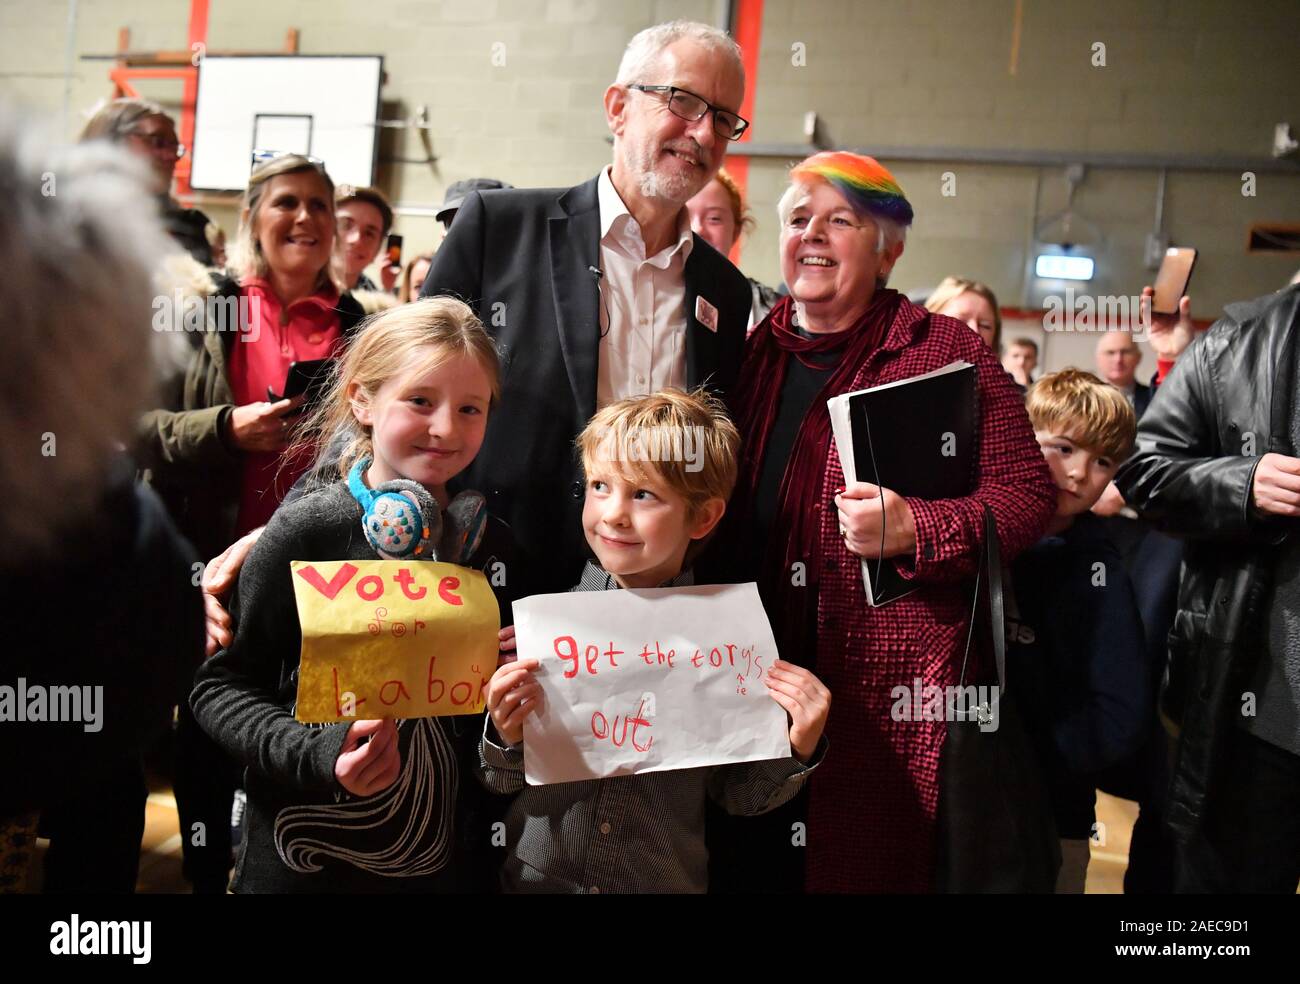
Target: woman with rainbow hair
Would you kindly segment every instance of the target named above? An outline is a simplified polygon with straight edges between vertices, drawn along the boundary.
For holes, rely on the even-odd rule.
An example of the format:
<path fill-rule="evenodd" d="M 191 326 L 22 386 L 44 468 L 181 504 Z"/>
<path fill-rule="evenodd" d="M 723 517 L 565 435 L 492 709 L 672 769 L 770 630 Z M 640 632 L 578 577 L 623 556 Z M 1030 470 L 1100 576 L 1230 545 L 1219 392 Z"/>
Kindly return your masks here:
<path fill-rule="evenodd" d="M 717 841 L 714 873 L 726 891 L 728 873 L 760 870 L 763 881 L 743 888 L 857 892 L 927 892 L 934 886 L 940 757 L 946 734 L 945 721 L 894 720 L 895 687 L 956 686 L 971 615 L 971 583 L 980 560 L 985 505 L 993 515 L 1006 561 L 1038 540 L 1053 512 L 1057 494 L 1014 385 L 992 352 L 965 324 L 913 304 L 885 283 L 902 253 L 913 210 L 892 174 L 874 159 L 843 151 L 811 155 L 791 171 L 791 185 L 779 201 L 782 273 L 791 295 L 780 300 L 747 342 L 746 357 L 731 402 L 745 444 L 729 537 L 713 554 L 757 576 L 783 657 L 814 670 L 836 696 L 827 731 L 832 749 L 810 786 L 801 815 L 784 812 L 768 823 L 752 819 Z M 933 501 L 902 497 L 888 488 L 845 482 L 825 401 L 836 395 L 922 374 L 963 359 L 977 367 L 979 420 L 973 492 L 965 498 Z M 859 558 L 884 559 L 917 589 L 884 607 L 870 607 L 864 593 Z M 791 834 L 794 821 L 806 822 L 804 840 Z"/>

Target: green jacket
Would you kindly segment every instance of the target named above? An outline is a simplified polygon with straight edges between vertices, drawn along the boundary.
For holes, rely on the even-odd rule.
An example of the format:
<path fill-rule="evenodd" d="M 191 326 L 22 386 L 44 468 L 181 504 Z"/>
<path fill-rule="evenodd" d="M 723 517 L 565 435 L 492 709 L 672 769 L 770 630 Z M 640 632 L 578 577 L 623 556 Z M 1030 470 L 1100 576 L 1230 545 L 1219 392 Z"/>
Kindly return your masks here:
<path fill-rule="evenodd" d="M 147 480 L 163 498 L 182 533 L 189 538 L 204 559 L 214 557 L 232 542 L 238 510 L 243 453 L 228 440 L 228 420 L 235 407 L 228 372 L 229 350 L 239 332 L 222 330 L 214 320 L 206 317 L 184 377 L 163 382 L 167 406 L 144 413 L 138 426 L 136 456 Z M 202 288 L 188 292 L 202 299 L 238 305 L 239 283 L 218 274 L 211 274 L 210 291 Z M 344 292 L 338 301 L 343 339 L 349 341 L 366 312 L 354 296 Z"/>

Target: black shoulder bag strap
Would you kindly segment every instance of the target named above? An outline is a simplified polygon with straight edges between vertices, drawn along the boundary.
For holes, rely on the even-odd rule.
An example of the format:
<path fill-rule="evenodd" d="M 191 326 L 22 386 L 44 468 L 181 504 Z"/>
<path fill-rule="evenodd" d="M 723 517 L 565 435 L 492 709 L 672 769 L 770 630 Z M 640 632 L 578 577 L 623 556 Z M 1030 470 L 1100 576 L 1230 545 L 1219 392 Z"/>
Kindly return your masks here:
<path fill-rule="evenodd" d="M 940 766 L 936 842 L 935 890 L 948 893 L 1052 893 L 1060 864 L 1060 852 L 1051 806 L 1034 748 L 1006 691 L 1007 677 L 1002 573 L 999 540 L 991 511 L 985 505 L 982 556 L 977 572 L 967 643 L 959 676 L 963 699 L 945 701 L 950 713 Z M 980 700 L 972 716 L 965 697 L 966 669 L 978 614 L 981 578 L 988 577 L 990 621 L 998 687 L 993 700 Z"/>
<path fill-rule="evenodd" d="M 1000 693 L 1006 693 L 1006 656 L 1003 585 L 999 538 L 991 509 L 985 503 L 983 515 L 984 532 L 980 562 L 977 568 L 967 637 L 958 684 L 964 687 L 966 680 L 966 671 L 977 618 L 981 593 L 981 578 L 988 577 L 990 626 L 997 676 Z"/>

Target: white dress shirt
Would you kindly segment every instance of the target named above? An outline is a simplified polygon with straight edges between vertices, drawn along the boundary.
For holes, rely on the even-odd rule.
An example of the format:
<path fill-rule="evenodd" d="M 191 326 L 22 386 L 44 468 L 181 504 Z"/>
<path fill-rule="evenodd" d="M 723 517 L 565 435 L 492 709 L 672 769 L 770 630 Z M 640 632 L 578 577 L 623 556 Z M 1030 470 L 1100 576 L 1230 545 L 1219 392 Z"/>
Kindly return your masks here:
<path fill-rule="evenodd" d="M 597 408 L 630 396 L 648 394 L 669 386 L 686 388 L 686 327 L 684 267 L 694 241 L 686 208 L 679 212 L 677 241 L 658 253 L 647 258 L 641 230 L 611 182 L 607 166 L 598 178 L 598 202 L 601 227 L 600 258 L 602 275 L 599 279 L 601 336 L 598 353 Z"/>

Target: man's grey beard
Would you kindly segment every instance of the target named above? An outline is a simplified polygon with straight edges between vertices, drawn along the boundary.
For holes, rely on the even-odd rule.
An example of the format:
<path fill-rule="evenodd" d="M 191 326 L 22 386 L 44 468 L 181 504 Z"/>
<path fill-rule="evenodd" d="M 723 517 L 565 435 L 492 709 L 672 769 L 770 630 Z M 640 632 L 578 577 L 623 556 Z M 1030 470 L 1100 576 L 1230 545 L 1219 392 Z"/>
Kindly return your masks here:
<path fill-rule="evenodd" d="M 710 172 L 696 185 L 686 175 L 664 176 L 654 169 L 657 153 L 653 150 L 638 155 L 630 146 L 624 149 L 624 162 L 629 173 L 633 176 L 642 195 L 647 198 L 661 198 L 678 206 L 683 205 L 704 187 L 713 176 Z M 699 153 L 697 159 L 704 160 L 703 154 Z"/>

